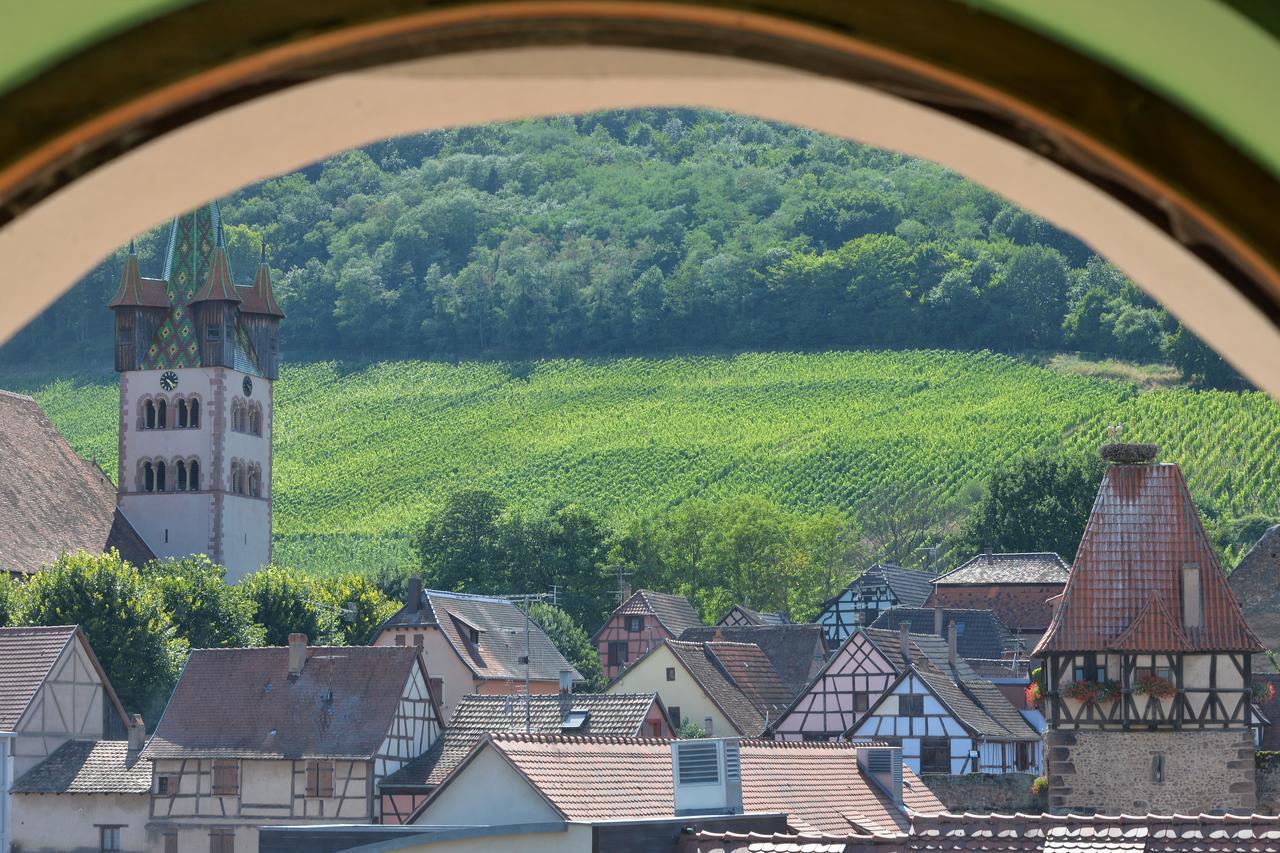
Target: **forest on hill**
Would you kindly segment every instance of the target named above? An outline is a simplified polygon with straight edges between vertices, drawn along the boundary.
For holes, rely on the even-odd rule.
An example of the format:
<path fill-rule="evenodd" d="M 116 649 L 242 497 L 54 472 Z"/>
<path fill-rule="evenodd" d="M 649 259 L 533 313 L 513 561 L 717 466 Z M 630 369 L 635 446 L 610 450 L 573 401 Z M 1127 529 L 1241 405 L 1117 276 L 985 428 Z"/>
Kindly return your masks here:
<path fill-rule="evenodd" d="M 670 109 L 609 112 L 425 133 L 382 142 L 243 189 L 221 203 L 234 269 L 249 277 L 265 240 L 286 321 L 281 344 L 289 357 L 514 358 L 755 350 L 894 348 L 989 349 L 1002 352 L 1072 350 L 1136 360 L 1167 359 L 1195 384 L 1228 388 L 1242 384 L 1232 370 L 1088 247 L 1042 220 L 936 165 L 805 130 L 722 112 Z M 120 274 L 118 251 L 1 351 L 0 360 L 105 358 L 111 347 L 110 315 L 103 308 Z M 168 227 L 161 225 L 138 241 L 143 274 L 160 275 Z"/>

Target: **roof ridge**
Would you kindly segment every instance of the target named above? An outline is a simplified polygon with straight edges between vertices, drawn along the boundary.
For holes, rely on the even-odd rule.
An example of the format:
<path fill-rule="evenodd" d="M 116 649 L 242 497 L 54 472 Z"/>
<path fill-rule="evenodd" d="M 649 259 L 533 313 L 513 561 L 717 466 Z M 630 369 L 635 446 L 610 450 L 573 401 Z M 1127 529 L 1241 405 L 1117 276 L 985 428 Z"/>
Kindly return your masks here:
<path fill-rule="evenodd" d="M 630 746 L 635 745 L 657 745 L 666 746 L 673 742 L 674 738 L 633 737 L 617 735 L 570 735 L 554 733 L 530 733 L 506 731 L 486 732 L 484 737 L 494 742 L 515 742 L 556 744 L 560 743 L 571 744 L 575 743 Z"/>
<path fill-rule="evenodd" d="M 0 389 L 0 397 L 9 397 L 28 402 L 36 402 L 34 397 L 16 392 Z"/>

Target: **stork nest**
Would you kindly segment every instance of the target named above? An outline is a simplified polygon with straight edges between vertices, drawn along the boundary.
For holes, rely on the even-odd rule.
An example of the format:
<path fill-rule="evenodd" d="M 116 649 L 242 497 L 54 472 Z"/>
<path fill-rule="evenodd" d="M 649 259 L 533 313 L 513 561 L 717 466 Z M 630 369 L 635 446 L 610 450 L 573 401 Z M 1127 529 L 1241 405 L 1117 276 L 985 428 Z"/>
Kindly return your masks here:
<path fill-rule="evenodd" d="M 1106 443 L 1099 448 L 1099 455 L 1105 461 L 1117 464 L 1142 464 L 1154 462 L 1159 454 L 1159 449 L 1158 445 L 1147 443 Z"/>

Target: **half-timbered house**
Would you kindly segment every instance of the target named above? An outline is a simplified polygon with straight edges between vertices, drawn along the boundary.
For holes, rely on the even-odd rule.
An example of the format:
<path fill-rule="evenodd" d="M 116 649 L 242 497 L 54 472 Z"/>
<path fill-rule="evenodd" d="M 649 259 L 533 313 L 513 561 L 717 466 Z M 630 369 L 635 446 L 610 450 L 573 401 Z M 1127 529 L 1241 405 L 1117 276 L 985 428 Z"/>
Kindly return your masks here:
<path fill-rule="evenodd" d="M 647 738 L 671 738 L 675 735 L 660 699 L 656 693 L 570 694 L 558 696 L 535 695 L 526 697 L 472 695 L 461 698 L 450 722 L 434 745 L 423 755 L 389 776 L 380 785 L 382 824 L 404 823 L 479 742 L 486 732 L 524 732 L 605 737 Z"/>
<path fill-rule="evenodd" d="M 590 639 L 598 651 L 604 676 L 608 679 L 613 680 L 630 664 L 637 661 L 651 649 L 666 639 L 678 639 L 687 628 L 704 625 L 702 620 L 689 602 L 681 596 L 641 589 L 628 596 Z"/>
<path fill-rule="evenodd" d="M 996 660 L 1011 656 L 1026 656 L 1027 649 L 1010 629 L 1002 623 L 995 611 L 989 609 L 919 608 L 896 606 L 885 611 L 873 622 L 871 627 L 897 632 L 905 624 L 912 633 L 931 633 L 944 637 L 945 626 L 956 625 L 959 656 L 967 659 Z"/>
<path fill-rule="evenodd" d="M 569 671 L 574 681 L 582 678 L 537 623 L 512 601 L 502 598 L 422 589 L 421 578 L 410 578 L 404 606 L 379 627 L 372 640 L 374 646 L 411 646 L 419 649 L 433 677 L 430 686 L 447 722 L 458 699 L 471 693 L 518 695 L 525 692 L 554 695 L 559 692 L 561 672 Z"/>
<path fill-rule="evenodd" d="M 777 612 L 765 612 L 757 611 L 744 605 L 738 604 L 730 608 L 715 625 L 719 627 L 734 627 L 789 624 L 790 620 L 785 613 Z"/>
<path fill-rule="evenodd" d="M 1068 575 L 1068 567 L 1058 554 L 1050 552 L 1018 553 L 996 553 L 986 552 L 970 559 L 953 570 L 938 576 L 933 582 L 933 590 L 927 603 L 929 607 L 993 611 L 1000 622 L 1021 639 L 1028 650 L 1034 647 L 1050 623 L 1054 611 L 1050 599 L 1062 594 Z"/>
<path fill-rule="evenodd" d="M 70 740 L 98 741 L 107 738 L 123 738 L 128 724 L 125 712 L 82 631 L 74 626 L 0 628 L 0 748 L 4 751 L 0 764 L 0 849 L 8 850 L 12 839 L 10 821 L 13 809 L 10 797 L 11 783 L 41 763 Z"/>
<path fill-rule="evenodd" d="M 790 705 L 769 728 L 769 735 L 779 740 L 828 741 L 841 738 L 911 664 L 946 666 L 950 657 L 946 641 L 939 635 L 867 628 L 858 628 L 852 633 Z M 966 662 L 958 661 L 956 665 L 969 674 Z"/>
<path fill-rule="evenodd" d="M 256 852 L 258 825 L 288 823 L 370 823 L 379 820 L 378 782 L 427 751 L 440 734 L 440 712 L 428 688 L 429 677 L 419 653 L 412 647 L 307 647 L 305 635 L 294 634 L 288 647 L 193 650 L 156 730 L 142 754 L 153 765 L 152 826 L 167 850 L 210 850 L 214 853 Z"/>
<path fill-rule="evenodd" d="M 857 626 L 870 626 L 883 611 L 895 606 L 918 607 L 923 606 L 931 591 L 932 574 L 910 570 L 891 564 L 877 564 L 870 567 L 838 594 L 823 604 L 820 614 L 815 621 L 825 628 L 829 648 L 837 648 Z"/>
<path fill-rule="evenodd" d="M 1252 808 L 1255 804 L 1250 656 L 1264 648 L 1246 622 L 1223 573 L 1178 465 L 1141 462 L 1107 467 L 1054 621 L 1034 653 L 1044 661 L 1050 807 L 1136 813 Z M 1113 459 L 1155 458 L 1153 446 L 1111 445 L 1102 450 Z"/>

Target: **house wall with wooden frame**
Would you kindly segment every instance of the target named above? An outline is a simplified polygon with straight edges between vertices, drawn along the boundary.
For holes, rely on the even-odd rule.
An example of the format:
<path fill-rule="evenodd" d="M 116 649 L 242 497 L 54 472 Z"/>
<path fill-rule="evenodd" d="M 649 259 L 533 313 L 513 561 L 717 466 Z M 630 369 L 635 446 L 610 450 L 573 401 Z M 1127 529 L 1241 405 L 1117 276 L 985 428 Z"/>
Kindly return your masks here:
<path fill-rule="evenodd" d="M 824 608 L 815 621 L 825 629 L 829 648 L 841 644 L 857 627 L 870 625 L 880 613 L 897 604 L 897 598 L 881 576 L 864 575 L 843 591 Z"/>
<path fill-rule="evenodd" d="M 859 714 L 865 713 L 890 686 L 899 673 L 897 667 L 863 633 L 854 633 L 844 642 L 817 677 L 772 727 L 775 738 L 781 740 L 837 740 L 854 725 Z"/>
<path fill-rule="evenodd" d="M 665 639 L 677 639 L 662 624 L 654 613 L 614 613 L 596 636 L 596 645 L 604 676 L 611 681 L 628 667 L 638 661 L 646 653 Z M 618 661 L 611 657 L 610 646 L 616 642 L 626 649 L 626 660 Z"/>
<path fill-rule="evenodd" d="M 15 727 L 16 735 L 10 745 L 12 760 L 11 779 L 16 779 L 46 758 L 69 739 L 97 740 L 104 737 L 104 721 L 108 702 L 101 678 L 79 638 L 73 635 L 39 687 Z"/>
<path fill-rule="evenodd" d="M 885 740 L 902 745 L 904 763 L 918 775 L 924 772 L 948 772 L 955 774 L 975 772 L 976 768 L 969 754 L 975 747 L 975 741 L 966 729 L 937 698 L 923 680 L 909 673 L 874 705 L 849 734 L 852 740 Z M 926 748 L 945 741 L 949 768 L 923 760 Z M 903 713 L 903 705 L 896 697 L 919 697 L 920 712 L 917 716 Z"/>

